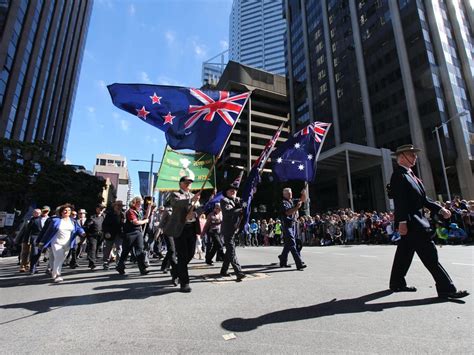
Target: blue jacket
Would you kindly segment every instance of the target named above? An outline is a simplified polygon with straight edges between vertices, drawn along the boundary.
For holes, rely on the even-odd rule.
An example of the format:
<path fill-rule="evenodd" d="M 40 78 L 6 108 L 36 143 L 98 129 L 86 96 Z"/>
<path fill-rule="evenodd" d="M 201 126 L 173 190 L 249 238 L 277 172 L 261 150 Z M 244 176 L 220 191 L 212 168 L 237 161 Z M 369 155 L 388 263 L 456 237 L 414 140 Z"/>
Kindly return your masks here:
<path fill-rule="evenodd" d="M 47 248 L 51 243 L 54 237 L 57 233 L 59 229 L 61 219 L 57 217 L 52 217 L 47 225 L 45 225 L 38 239 L 38 243 L 42 243 L 44 244 L 43 248 Z M 71 234 L 69 242 L 70 242 L 70 247 L 74 249 L 76 242 L 76 236 L 81 235 L 85 233 L 84 229 L 80 226 L 76 220 L 71 218 L 72 223 L 73 221 L 74 228 Z"/>

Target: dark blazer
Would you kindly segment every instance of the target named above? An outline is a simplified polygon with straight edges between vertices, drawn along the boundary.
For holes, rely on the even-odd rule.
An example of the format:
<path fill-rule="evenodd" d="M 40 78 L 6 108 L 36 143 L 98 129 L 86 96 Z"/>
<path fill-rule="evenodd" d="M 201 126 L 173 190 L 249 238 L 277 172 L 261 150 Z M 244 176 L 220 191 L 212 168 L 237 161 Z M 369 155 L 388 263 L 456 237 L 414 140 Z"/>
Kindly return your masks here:
<path fill-rule="evenodd" d="M 51 243 L 59 230 L 61 219 L 57 217 L 49 218 L 49 223 L 44 225 L 42 232 L 39 238 L 40 238 L 39 243 L 44 243 L 43 249 L 46 249 Z M 78 223 L 74 218 L 70 218 L 73 224 L 74 228 L 69 239 L 70 247 L 74 248 L 76 243 L 75 239 L 76 236 L 85 234 L 84 230 Z"/>
<path fill-rule="evenodd" d="M 192 192 L 185 193 L 181 190 L 176 192 L 172 192 L 168 200 L 173 210 L 169 221 L 165 227 L 164 231 L 165 235 L 175 237 L 175 238 L 180 237 L 184 228 L 186 216 L 192 204 L 191 200 L 194 195 Z"/>
<path fill-rule="evenodd" d="M 408 231 L 420 231 L 430 229 L 429 221 L 424 216 L 423 207 L 428 208 L 433 215 L 439 212 L 442 207 L 426 196 L 426 193 L 422 182 L 411 176 L 406 168 L 401 166 L 397 166 L 392 175 L 390 183 L 390 189 L 391 197 L 393 197 L 395 209 L 395 223 L 397 227 L 400 221 L 407 221 Z"/>
<path fill-rule="evenodd" d="M 238 227 L 237 225 L 240 216 L 242 212 L 242 207 L 240 198 L 232 199 L 225 197 L 220 202 L 222 213 L 222 218 L 221 231 L 223 235 L 229 237 L 233 236 L 236 231 Z"/>

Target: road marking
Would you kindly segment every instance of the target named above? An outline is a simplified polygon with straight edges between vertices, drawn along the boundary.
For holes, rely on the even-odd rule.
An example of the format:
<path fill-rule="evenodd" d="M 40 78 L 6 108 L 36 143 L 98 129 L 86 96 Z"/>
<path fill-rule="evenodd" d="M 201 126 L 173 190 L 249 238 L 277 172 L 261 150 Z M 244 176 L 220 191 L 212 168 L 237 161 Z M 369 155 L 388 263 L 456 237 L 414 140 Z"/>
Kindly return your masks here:
<path fill-rule="evenodd" d="M 470 266 L 474 266 L 474 264 L 462 263 L 452 263 L 453 265 L 457 265 Z"/>
<path fill-rule="evenodd" d="M 344 256 L 348 254 L 340 253 L 333 253 L 333 255 L 339 255 Z"/>
<path fill-rule="evenodd" d="M 361 257 L 374 258 L 379 258 L 377 256 L 369 255 L 358 255 Z"/>

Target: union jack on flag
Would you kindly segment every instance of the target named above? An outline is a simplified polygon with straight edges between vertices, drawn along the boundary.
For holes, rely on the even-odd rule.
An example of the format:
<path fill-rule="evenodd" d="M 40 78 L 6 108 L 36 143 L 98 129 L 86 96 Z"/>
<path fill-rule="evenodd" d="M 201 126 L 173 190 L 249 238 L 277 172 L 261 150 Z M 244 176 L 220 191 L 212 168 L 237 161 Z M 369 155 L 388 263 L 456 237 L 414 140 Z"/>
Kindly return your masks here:
<path fill-rule="evenodd" d="M 315 122 L 310 124 L 295 134 L 295 138 L 298 135 L 303 135 L 301 136 L 307 135 L 311 132 L 314 136 L 314 138 L 317 143 L 321 143 L 327 131 L 331 125 L 330 123 L 319 122 Z"/>
<path fill-rule="evenodd" d="M 176 150 L 183 149 L 190 149 L 215 155 L 221 154 L 225 144 L 241 113 L 251 93 L 236 93 L 225 91 L 202 90 L 198 89 L 172 86 L 139 84 L 113 84 L 108 87 L 114 105 L 165 132 L 166 141 L 171 148 Z"/>

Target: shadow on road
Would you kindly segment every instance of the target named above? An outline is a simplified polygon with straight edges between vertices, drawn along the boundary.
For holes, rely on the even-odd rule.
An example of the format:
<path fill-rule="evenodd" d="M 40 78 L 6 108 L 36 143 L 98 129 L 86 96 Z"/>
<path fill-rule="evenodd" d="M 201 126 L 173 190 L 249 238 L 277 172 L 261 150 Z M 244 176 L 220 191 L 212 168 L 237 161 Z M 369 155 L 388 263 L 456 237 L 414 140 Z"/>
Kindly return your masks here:
<path fill-rule="evenodd" d="M 60 297 L 33 301 L 29 302 L 16 303 L 0 306 L 0 309 L 27 309 L 36 313 L 17 319 L 9 320 L 4 322 L 0 322 L 0 325 L 6 324 L 21 319 L 52 311 L 65 307 L 69 307 L 93 304 L 98 304 L 124 300 L 145 299 L 149 297 L 163 295 L 179 291 L 179 288 L 165 287 L 170 286 L 170 282 L 168 280 L 159 282 L 153 281 L 149 282 L 129 283 L 97 287 L 93 290 L 107 290 L 111 289 L 114 291 L 108 292 L 91 294 Z"/>
<path fill-rule="evenodd" d="M 294 308 L 286 309 L 265 314 L 255 318 L 233 318 L 222 321 L 221 326 L 226 330 L 238 332 L 245 332 L 254 330 L 261 326 L 269 324 L 290 322 L 311 319 L 340 314 L 345 314 L 369 312 L 380 312 L 386 309 L 401 307 L 408 307 L 425 305 L 445 302 L 449 301 L 435 297 L 413 300 L 388 302 L 373 304 L 366 303 L 386 296 L 392 293 L 389 289 L 351 299 L 346 299 L 340 300 L 334 299 L 330 301 L 305 307 Z M 465 303 L 464 301 L 456 300 L 455 303 Z"/>

